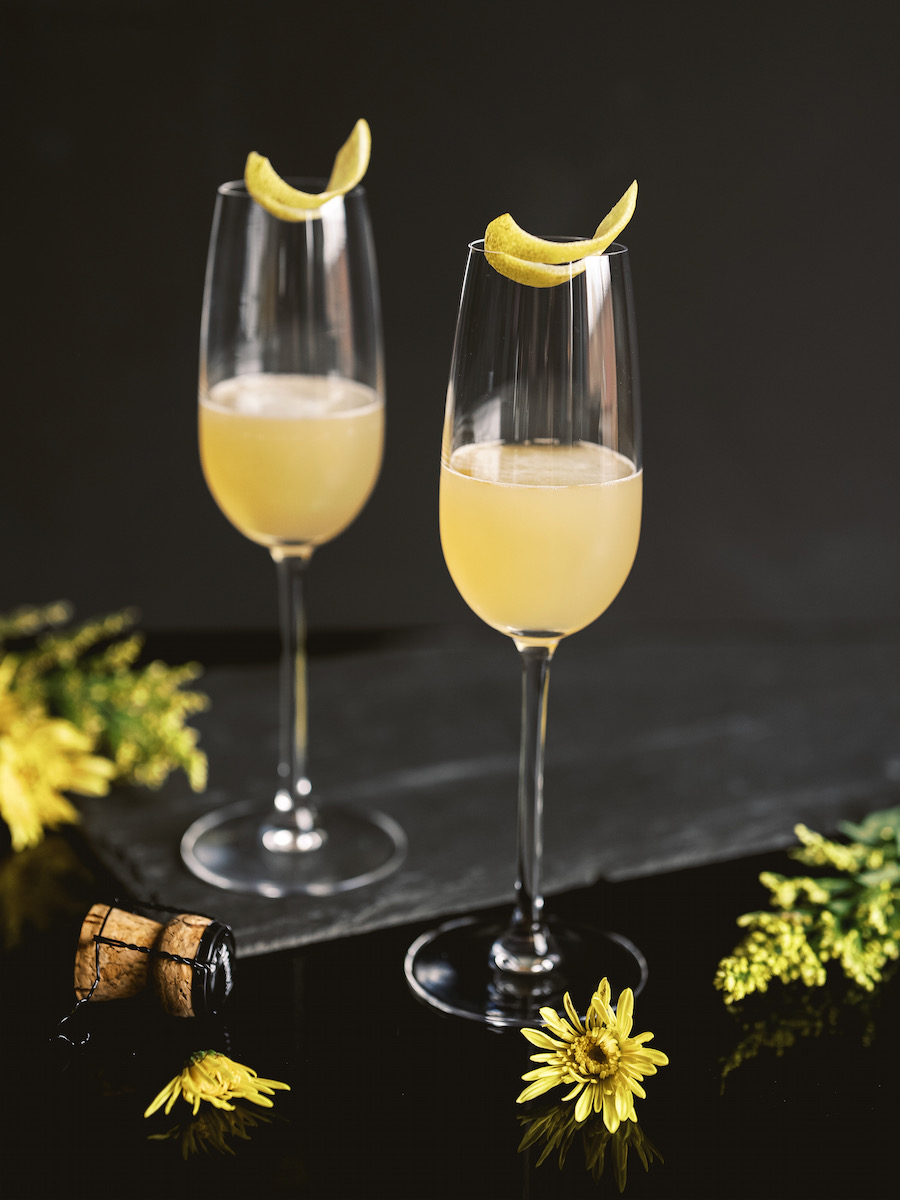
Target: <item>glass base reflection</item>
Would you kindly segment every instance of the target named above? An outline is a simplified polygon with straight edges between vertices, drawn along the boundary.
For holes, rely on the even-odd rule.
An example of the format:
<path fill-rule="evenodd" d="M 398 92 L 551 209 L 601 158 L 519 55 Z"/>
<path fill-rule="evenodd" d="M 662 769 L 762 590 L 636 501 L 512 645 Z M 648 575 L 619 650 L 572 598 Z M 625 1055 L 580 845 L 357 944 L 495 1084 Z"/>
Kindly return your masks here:
<path fill-rule="evenodd" d="M 540 1023 L 539 1008 L 547 1006 L 562 1010 L 562 995 L 568 991 L 575 1002 L 587 1004 L 603 977 L 608 977 L 614 997 L 629 986 L 637 997 L 648 978 L 647 963 L 639 949 L 625 937 L 584 925 L 562 925 L 551 920 L 548 925 L 560 957 L 560 967 L 544 976 L 499 971 L 491 964 L 491 950 L 506 928 L 502 922 L 487 922 L 470 916 L 448 922 L 418 938 L 407 952 L 404 969 L 409 987 L 420 1000 L 446 1013 L 502 1027 L 518 1027 Z"/>

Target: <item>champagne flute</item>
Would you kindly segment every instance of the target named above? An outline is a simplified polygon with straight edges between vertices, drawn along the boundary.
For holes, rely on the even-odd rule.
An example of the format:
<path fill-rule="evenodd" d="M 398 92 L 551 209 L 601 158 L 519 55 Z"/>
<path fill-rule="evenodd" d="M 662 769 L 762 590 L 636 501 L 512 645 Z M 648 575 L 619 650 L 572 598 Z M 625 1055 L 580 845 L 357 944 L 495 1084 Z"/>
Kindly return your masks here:
<path fill-rule="evenodd" d="M 638 366 L 628 251 L 616 244 L 570 268 L 569 277 L 554 287 L 534 287 L 514 282 L 493 270 L 480 241 L 470 245 L 459 309 L 447 399 L 441 455 L 440 520 L 442 547 L 449 572 L 465 601 L 483 621 L 513 639 L 522 663 L 522 700 L 518 808 L 518 872 L 513 913 L 506 925 L 469 917 L 451 921 L 417 939 L 407 954 L 404 970 L 413 993 L 443 1011 L 503 1026 L 531 1023 L 542 1005 L 559 1005 L 566 990 L 588 998 L 607 975 L 615 993 L 630 985 L 636 993 L 646 981 L 646 964 L 639 950 L 624 937 L 581 926 L 564 927 L 545 916 L 542 888 L 543 771 L 549 665 L 560 640 L 590 624 L 610 605 L 630 572 L 639 539 L 642 499 Z"/>
<path fill-rule="evenodd" d="M 337 536 L 359 514 L 375 485 L 382 458 L 384 419 L 383 357 L 376 262 L 365 194 L 361 186 L 294 221 L 280 220 L 256 204 L 241 181 L 219 187 L 210 242 L 202 318 L 199 390 L 199 443 L 205 480 L 219 508 L 243 535 L 268 549 L 277 569 L 282 649 L 280 671 L 280 747 L 274 798 L 245 800 L 199 817 L 184 834 L 181 857 L 195 874 L 218 887 L 273 896 L 301 893 L 323 896 L 372 882 L 395 870 L 405 854 L 406 839 L 400 827 L 387 815 L 315 803 L 307 771 L 307 692 L 303 574 L 316 548 Z M 322 190 L 320 181 L 297 181 L 306 190 Z"/>

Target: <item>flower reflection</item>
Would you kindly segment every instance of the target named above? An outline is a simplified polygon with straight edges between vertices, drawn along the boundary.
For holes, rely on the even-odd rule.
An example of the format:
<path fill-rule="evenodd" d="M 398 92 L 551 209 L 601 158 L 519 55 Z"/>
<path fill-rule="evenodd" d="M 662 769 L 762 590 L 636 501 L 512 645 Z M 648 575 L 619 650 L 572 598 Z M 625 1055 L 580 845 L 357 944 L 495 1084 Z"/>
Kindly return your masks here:
<path fill-rule="evenodd" d="M 220 1153 L 234 1155 L 235 1151 L 228 1143 L 229 1137 L 249 1141 L 249 1131 L 262 1123 L 269 1123 L 269 1118 L 260 1113 L 255 1113 L 239 1104 L 229 1109 L 216 1108 L 205 1110 L 196 1117 L 171 1129 L 165 1133 L 149 1135 L 149 1140 L 165 1141 L 170 1140 L 180 1141 L 182 1157 L 187 1160 L 189 1156 L 202 1152 L 208 1154 L 211 1150 Z"/>
<path fill-rule="evenodd" d="M 543 1145 L 535 1166 L 539 1166 L 552 1154 L 557 1154 L 559 1170 L 563 1169 L 573 1142 L 580 1139 L 586 1169 L 596 1183 L 601 1180 L 609 1156 L 619 1193 L 623 1192 L 626 1185 L 629 1152 L 633 1150 L 647 1172 L 653 1160 L 663 1161 L 662 1156 L 635 1120 L 622 1123 L 611 1133 L 599 1115 L 591 1115 L 584 1121 L 577 1121 L 574 1106 L 560 1102 L 544 1107 L 532 1116 L 519 1117 L 525 1131 L 518 1147 L 519 1151 Z"/>
<path fill-rule="evenodd" d="M 863 1047 L 870 1047 L 875 1039 L 877 1018 L 888 983 L 896 972 L 896 968 L 885 973 L 883 985 L 873 991 L 855 984 L 835 980 L 823 987 L 812 990 L 797 983 L 783 986 L 776 992 L 770 990 L 765 998 L 755 997 L 730 1006 L 728 1011 L 739 1028 L 739 1040 L 729 1055 L 722 1060 L 722 1089 L 728 1074 L 766 1050 L 780 1057 L 801 1040 L 844 1035 L 856 1038 Z"/>
<path fill-rule="evenodd" d="M 18 946 L 30 930 L 45 931 L 58 918 L 82 911 L 92 882 L 92 875 L 71 846 L 61 835 L 51 834 L 34 846 L 8 854 L 0 860 L 0 942 L 8 951 Z"/>

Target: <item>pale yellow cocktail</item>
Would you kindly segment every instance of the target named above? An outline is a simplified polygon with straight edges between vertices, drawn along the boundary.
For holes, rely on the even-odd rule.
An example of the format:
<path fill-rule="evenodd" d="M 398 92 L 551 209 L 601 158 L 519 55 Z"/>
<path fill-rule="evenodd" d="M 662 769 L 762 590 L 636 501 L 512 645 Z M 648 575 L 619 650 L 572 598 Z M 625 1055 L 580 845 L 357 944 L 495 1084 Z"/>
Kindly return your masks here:
<path fill-rule="evenodd" d="M 384 403 L 373 389 L 343 378 L 320 376 L 262 374 L 231 378 L 215 385 L 199 404 L 199 432 L 201 459 L 206 482 L 218 506 L 241 533 L 259 544 L 305 554 L 341 533 L 361 511 L 377 480 L 382 457 L 384 430 Z"/>
<path fill-rule="evenodd" d="M 500 631 L 513 636 L 548 635 L 550 640 L 573 633 L 594 621 L 612 602 L 629 574 L 638 547 L 642 501 L 642 475 L 627 458 L 605 447 L 585 442 L 573 445 L 476 443 L 460 446 L 442 466 L 440 490 L 441 542 L 447 566 L 462 597 L 478 616 Z"/>

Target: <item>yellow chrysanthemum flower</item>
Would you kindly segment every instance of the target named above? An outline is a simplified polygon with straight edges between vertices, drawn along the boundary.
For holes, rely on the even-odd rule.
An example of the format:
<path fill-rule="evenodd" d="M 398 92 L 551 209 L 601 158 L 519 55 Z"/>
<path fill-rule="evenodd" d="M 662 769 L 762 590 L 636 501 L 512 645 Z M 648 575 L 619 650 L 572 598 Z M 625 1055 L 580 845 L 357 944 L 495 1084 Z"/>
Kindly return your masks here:
<path fill-rule="evenodd" d="M 94 740 L 67 720 L 49 717 L 40 705 L 24 705 L 10 688 L 16 665 L 15 658 L 7 656 L 0 661 L 0 816 L 9 828 L 14 852 L 38 844 L 44 836 L 44 829 L 78 821 L 78 812 L 62 793 L 67 791 L 88 795 L 104 795 L 108 790 L 116 768 L 108 759 L 92 754 Z"/>
<path fill-rule="evenodd" d="M 259 1078 L 255 1071 L 215 1051 L 199 1051 L 192 1054 L 183 1070 L 164 1087 L 146 1110 L 143 1116 L 148 1117 L 165 1104 L 164 1112 L 168 1115 L 179 1096 L 192 1106 L 195 1117 L 201 1101 L 206 1101 L 219 1109 L 234 1110 L 233 1099 L 245 1099 L 264 1107 L 272 1107 L 272 1101 L 267 1098 L 275 1089 L 290 1090 L 289 1085 L 277 1081 Z"/>
<path fill-rule="evenodd" d="M 669 1063 L 666 1055 L 645 1045 L 653 1036 L 652 1032 L 631 1037 L 634 996 L 630 987 L 622 991 L 615 1012 L 610 1005 L 611 990 L 607 979 L 603 979 L 594 995 L 582 1024 L 568 993 L 563 997 L 568 1022 L 550 1007 L 539 1010 L 546 1030 L 523 1029 L 522 1033 L 530 1042 L 547 1052 L 531 1056 L 531 1060 L 545 1065 L 522 1075 L 529 1085 L 517 1098 L 520 1103 L 530 1100 L 560 1085 L 574 1085 L 563 1101 L 575 1100 L 575 1120 L 582 1123 L 593 1112 L 602 1113 L 604 1125 L 612 1134 L 625 1120 L 636 1121 L 634 1097 L 646 1097 L 640 1081 L 644 1076 L 655 1074 L 657 1066 Z"/>

